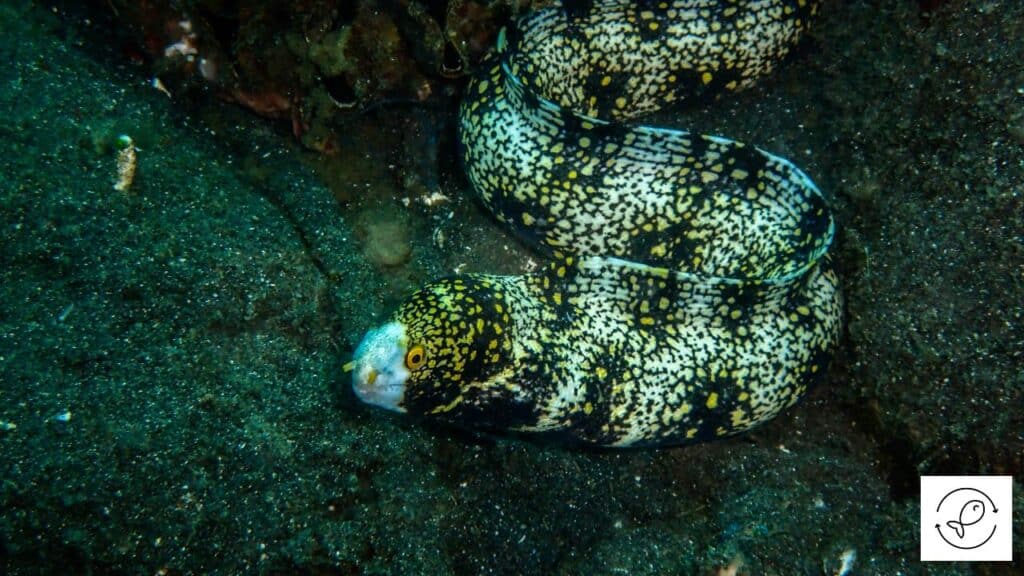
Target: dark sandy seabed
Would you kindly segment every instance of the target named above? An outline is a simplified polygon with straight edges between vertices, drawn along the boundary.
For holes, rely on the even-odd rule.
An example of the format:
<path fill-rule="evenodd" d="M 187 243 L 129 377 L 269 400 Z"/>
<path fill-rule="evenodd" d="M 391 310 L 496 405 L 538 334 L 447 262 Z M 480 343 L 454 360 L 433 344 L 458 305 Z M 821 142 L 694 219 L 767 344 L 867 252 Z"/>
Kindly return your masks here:
<path fill-rule="evenodd" d="M 456 171 L 443 169 L 439 182 L 452 201 L 436 208 L 398 202 L 404 194 L 374 146 L 351 154 L 332 176 L 359 190 L 344 202 L 316 176 L 317 160 L 294 143 L 287 131 L 213 97 L 198 107 L 177 102 L 149 86 L 149 73 L 109 46 L 108 22 L 44 3 L 4 2 L 0 9 L 0 110 L 0 239 L 0 573 L 161 574 L 838 574 L 844 552 L 857 552 L 853 574 L 1021 574 L 1024 549 L 1024 61 L 1024 4 L 1016 0 L 948 1 L 924 18 L 916 1 L 831 1 L 801 51 L 761 87 L 697 110 L 672 111 L 656 121 L 736 137 L 790 157 L 825 189 L 841 223 L 837 244 L 848 308 L 847 332 L 827 382 L 791 411 L 750 435 L 692 448 L 619 452 L 580 451 L 417 425 L 358 405 L 340 369 L 362 335 L 418 284 L 456 269 L 516 273 L 536 258 L 487 218 Z M 918 474 L 1015 474 L 1016 564 L 918 563 Z M 132 136 L 138 148 L 138 175 L 128 193 L 112 190 L 120 134 Z M 380 115 L 409 113 L 399 107 L 364 117 L 352 127 L 386 144 L 390 135 L 373 133 Z"/>

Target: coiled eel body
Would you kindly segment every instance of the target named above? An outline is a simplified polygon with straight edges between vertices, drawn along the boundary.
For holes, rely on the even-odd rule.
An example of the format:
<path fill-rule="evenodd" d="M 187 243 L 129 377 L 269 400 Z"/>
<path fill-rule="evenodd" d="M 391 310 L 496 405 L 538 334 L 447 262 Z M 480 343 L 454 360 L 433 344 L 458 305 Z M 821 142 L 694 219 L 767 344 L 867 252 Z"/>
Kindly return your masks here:
<path fill-rule="evenodd" d="M 537 11 L 500 36 L 496 50 L 468 85 L 460 113 L 460 137 L 466 174 L 483 201 L 501 222 L 552 256 L 541 272 L 521 276 L 463 275 L 435 281 L 410 296 L 388 324 L 367 333 L 351 364 L 354 391 L 362 400 L 385 408 L 491 431 L 550 432 L 593 446 L 642 446 L 683 444 L 740 433 L 771 418 L 797 401 L 824 372 L 840 332 L 841 296 L 828 251 L 835 231 L 832 217 L 816 185 L 789 161 L 729 139 L 631 123 L 636 116 L 686 99 L 742 89 L 768 72 L 799 38 L 818 3 L 808 0 L 682 0 L 674 2 L 587 2 Z"/>

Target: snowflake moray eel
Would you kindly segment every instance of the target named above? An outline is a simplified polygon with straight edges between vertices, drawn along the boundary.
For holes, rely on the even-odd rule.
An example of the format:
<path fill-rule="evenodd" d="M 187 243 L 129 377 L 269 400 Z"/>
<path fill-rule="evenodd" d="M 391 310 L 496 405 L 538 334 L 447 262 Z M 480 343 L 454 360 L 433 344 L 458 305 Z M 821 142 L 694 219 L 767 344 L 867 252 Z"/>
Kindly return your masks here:
<path fill-rule="evenodd" d="M 636 124 L 633 118 L 675 103 L 742 89 L 771 71 L 802 35 L 819 4 L 813 0 L 694 0 L 630 2 L 608 0 L 570 3 L 533 12 L 499 35 L 497 46 L 467 86 L 460 112 L 461 154 L 470 183 L 498 220 L 551 256 L 541 271 L 518 276 L 467 274 L 431 282 L 408 298 L 388 323 L 367 333 L 349 365 L 355 393 L 364 403 L 486 431 L 548 432 L 582 444 L 617 447 L 681 445 L 740 433 L 768 420 L 796 402 L 824 373 L 841 331 L 841 295 L 829 250 L 835 229 L 831 214 L 816 185 L 788 160 L 728 139 Z"/>

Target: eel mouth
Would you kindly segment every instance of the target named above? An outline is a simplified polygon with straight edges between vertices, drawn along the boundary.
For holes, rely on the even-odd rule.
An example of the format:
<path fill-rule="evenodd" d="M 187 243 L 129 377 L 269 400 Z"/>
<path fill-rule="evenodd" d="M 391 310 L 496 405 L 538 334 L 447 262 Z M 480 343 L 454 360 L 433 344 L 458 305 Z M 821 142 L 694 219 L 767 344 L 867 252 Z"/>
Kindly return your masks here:
<path fill-rule="evenodd" d="M 392 322 L 368 331 L 357 348 L 353 360 L 345 365 L 344 370 L 352 373 L 352 385 L 354 393 L 363 402 L 389 410 L 400 412 L 406 412 L 402 405 L 409 372 L 404 363 L 407 342 L 404 326 L 396 322 Z"/>

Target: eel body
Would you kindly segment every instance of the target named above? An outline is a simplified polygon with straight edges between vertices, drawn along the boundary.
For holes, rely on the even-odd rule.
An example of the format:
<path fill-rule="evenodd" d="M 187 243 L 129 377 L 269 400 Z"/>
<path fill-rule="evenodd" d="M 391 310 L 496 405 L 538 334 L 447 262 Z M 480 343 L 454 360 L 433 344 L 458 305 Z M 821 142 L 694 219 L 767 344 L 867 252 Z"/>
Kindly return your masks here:
<path fill-rule="evenodd" d="M 460 113 L 460 139 L 466 172 L 478 195 L 500 222 L 550 255 L 550 263 L 537 273 L 519 276 L 463 275 L 432 282 L 411 296 L 387 324 L 366 334 L 352 362 L 354 392 L 364 401 L 386 408 L 485 430 L 554 433 L 585 444 L 605 446 L 657 446 L 682 444 L 740 433 L 777 415 L 823 376 L 841 328 L 841 295 L 829 252 L 835 225 L 821 193 L 806 175 L 787 160 L 729 139 L 634 123 L 636 116 L 686 100 L 742 89 L 769 72 L 798 40 L 818 5 L 810 0 L 684 0 L 673 2 L 627 2 L 607 0 L 558 6 L 533 13 L 500 35 L 496 49 L 468 85 Z"/>

